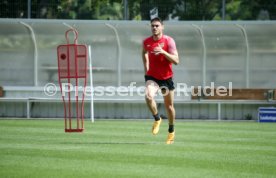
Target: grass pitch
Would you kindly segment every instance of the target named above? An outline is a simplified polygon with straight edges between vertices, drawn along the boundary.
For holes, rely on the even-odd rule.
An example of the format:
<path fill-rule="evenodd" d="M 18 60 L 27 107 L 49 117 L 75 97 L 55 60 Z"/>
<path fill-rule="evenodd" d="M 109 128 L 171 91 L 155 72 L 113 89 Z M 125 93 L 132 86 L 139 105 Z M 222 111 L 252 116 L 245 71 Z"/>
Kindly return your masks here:
<path fill-rule="evenodd" d="M 155 137 L 151 133 L 152 120 L 96 120 L 95 124 L 89 121 L 85 121 L 85 131 L 81 133 L 64 133 L 63 120 L 9 120 L 0 120 L 0 177 L 37 177 L 41 178 L 56 177 L 60 178 L 65 177 L 114 178 L 112 177 L 141 178 L 156 177 L 160 178 L 195 177 L 263 177 L 276 177 L 276 123 L 235 122 L 199 121 L 197 122 L 177 121 L 176 128 L 176 139 L 174 145 L 165 145 L 167 134 L 167 120 L 163 121 L 159 134 Z"/>

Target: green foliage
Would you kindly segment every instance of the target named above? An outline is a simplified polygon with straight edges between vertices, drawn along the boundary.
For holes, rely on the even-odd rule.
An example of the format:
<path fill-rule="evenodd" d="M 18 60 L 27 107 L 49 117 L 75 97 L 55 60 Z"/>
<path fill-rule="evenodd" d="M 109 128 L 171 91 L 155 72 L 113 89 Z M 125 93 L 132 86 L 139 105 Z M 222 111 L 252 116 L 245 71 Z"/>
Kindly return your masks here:
<path fill-rule="evenodd" d="M 170 13 L 172 13 L 173 10 L 176 2 L 175 0 L 170 1 L 164 0 L 140 0 L 140 10 L 141 16 L 143 20 L 149 20 L 150 18 L 150 10 L 156 7 L 158 10 L 158 16 L 163 19 L 167 19 L 168 18 Z"/>
<path fill-rule="evenodd" d="M 205 0 L 200 0 L 196 1 L 192 0 L 179 0 L 176 4 L 175 12 L 173 13 L 173 17 L 179 17 L 180 20 L 212 20 L 216 15 L 220 14 L 221 3 L 220 5 L 219 1 Z"/>
<path fill-rule="evenodd" d="M 258 19 L 262 20 L 261 15 L 261 14 L 263 11 L 268 12 L 268 19 L 266 20 L 272 19 L 276 19 L 276 0 L 253 0 L 255 1 L 247 0 L 242 0 L 241 3 L 242 10 L 243 9 L 247 11 L 246 17 L 245 15 L 243 18 L 245 20 L 254 20 Z"/>
<path fill-rule="evenodd" d="M 114 2 L 115 3 L 111 3 L 101 4 L 99 8 L 99 14 L 97 15 L 97 19 L 102 20 L 121 20 L 123 19 L 122 6 L 120 3 Z"/>
<path fill-rule="evenodd" d="M 173 0 L 169 1 L 165 0 L 57 0 L 51 0 L 47 1 L 43 0 L 31 0 L 31 18 L 64 19 L 103 19 L 120 20 L 124 19 L 124 13 L 125 7 L 124 2 L 127 2 L 128 20 L 150 20 L 150 10 L 154 8 L 158 8 L 158 15 L 163 19 L 177 18 L 181 20 L 222 20 L 222 0 Z M 276 20 L 276 0 L 225 0 L 226 3 L 225 8 L 225 20 Z M 27 1 L 14 1 L 2 0 L 0 3 L 0 18 L 27 18 Z"/>
<path fill-rule="evenodd" d="M 137 0 L 138 1 L 133 0 L 129 0 L 129 19 L 132 20 L 140 20 L 142 19 L 140 11 L 140 0 L 139 1 Z"/>
<path fill-rule="evenodd" d="M 267 20 L 272 19 L 276 19 L 276 0 L 253 0 L 255 1 L 249 0 L 225 0 L 226 4 L 225 14 L 226 14 L 225 20 L 248 20 L 265 19 Z M 174 8 L 173 16 L 178 17 L 182 20 L 222 20 L 222 1 L 220 0 L 215 1 L 211 0 L 200 0 L 196 1 L 192 0 L 178 0 Z M 268 14 L 268 16 L 265 15 Z"/>

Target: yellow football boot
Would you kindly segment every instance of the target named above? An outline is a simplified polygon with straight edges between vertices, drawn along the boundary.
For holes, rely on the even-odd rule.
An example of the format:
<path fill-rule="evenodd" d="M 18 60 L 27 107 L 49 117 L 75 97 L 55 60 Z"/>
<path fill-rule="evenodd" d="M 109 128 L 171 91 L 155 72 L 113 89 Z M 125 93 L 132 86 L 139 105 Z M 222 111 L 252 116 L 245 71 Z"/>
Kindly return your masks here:
<path fill-rule="evenodd" d="M 162 119 L 160 116 L 160 120 L 156 121 L 154 121 L 152 128 L 152 134 L 155 135 L 159 132 L 159 128 L 162 121 Z"/>
<path fill-rule="evenodd" d="M 173 144 L 174 142 L 175 132 L 171 132 L 173 133 L 168 133 L 168 138 L 167 136 L 166 144 Z"/>

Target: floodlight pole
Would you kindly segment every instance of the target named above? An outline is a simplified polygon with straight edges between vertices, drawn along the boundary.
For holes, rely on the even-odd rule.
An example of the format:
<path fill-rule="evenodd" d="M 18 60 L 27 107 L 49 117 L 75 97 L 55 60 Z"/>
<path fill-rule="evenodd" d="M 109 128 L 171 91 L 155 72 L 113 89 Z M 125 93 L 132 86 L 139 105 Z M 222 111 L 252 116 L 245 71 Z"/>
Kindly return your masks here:
<path fill-rule="evenodd" d="M 128 20 L 128 0 L 125 0 L 123 1 L 124 5 L 124 20 Z"/>
<path fill-rule="evenodd" d="M 28 0 L 28 8 L 27 6 L 28 11 L 27 13 L 28 15 L 27 14 L 28 17 L 26 18 L 30 19 L 31 17 L 31 0 Z"/>
<path fill-rule="evenodd" d="M 225 0 L 222 0 L 222 20 L 225 20 Z"/>

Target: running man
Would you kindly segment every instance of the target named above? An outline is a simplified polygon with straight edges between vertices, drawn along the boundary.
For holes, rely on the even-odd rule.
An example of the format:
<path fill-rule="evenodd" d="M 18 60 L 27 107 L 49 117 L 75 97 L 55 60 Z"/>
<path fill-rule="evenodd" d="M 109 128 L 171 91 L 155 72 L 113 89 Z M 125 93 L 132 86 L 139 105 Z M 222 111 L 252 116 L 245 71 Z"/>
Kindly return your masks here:
<path fill-rule="evenodd" d="M 162 121 L 162 115 L 159 115 L 156 103 L 154 97 L 157 93 L 159 89 L 161 89 L 168 118 L 169 129 L 168 130 L 168 136 L 166 142 L 168 144 L 172 144 L 174 141 L 175 133 L 174 126 L 175 120 L 174 97 L 174 88 L 172 64 L 178 65 L 179 61 L 178 53 L 174 39 L 171 37 L 163 34 L 164 26 L 162 20 L 157 17 L 151 20 L 151 29 L 152 35 L 144 40 L 143 43 L 142 56 L 144 67 L 146 87 L 146 94 L 145 98 L 147 105 L 155 120 L 152 127 L 152 134 L 156 135 L 159 131 L 159 128 Z"/>

